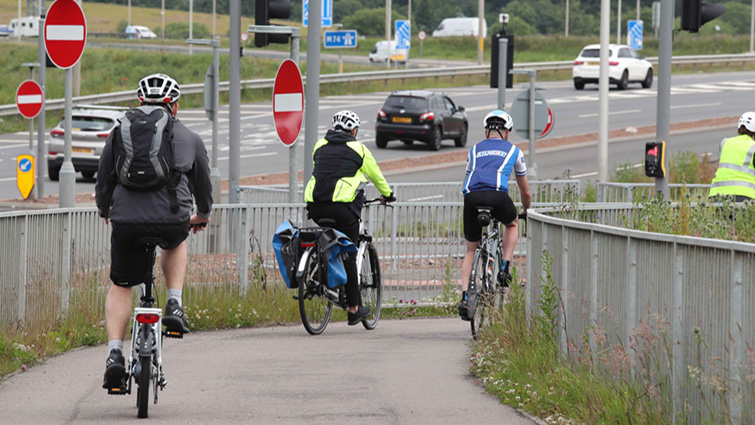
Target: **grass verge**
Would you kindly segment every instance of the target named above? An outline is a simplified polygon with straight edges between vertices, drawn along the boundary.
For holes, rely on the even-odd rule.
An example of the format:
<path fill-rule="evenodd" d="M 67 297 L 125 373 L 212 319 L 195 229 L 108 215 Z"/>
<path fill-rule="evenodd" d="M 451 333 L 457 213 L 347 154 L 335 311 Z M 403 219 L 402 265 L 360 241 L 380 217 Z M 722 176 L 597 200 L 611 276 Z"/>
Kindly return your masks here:
<path fill-rule="evenodd" d="M 537 311 L 528 321 L 524 295 L 519 285 L 514 285 L 501 318 L 481 333 L 473 347 L 471 372 L 481 379 L 487 390 L 497 396 L 501 402 L 542 418 L 549 424 L 613 424 L 653 425 L 668 423 L 670 400 L 657 379 L 646 379 L 653 370 L 647 369 L 632 375 L 628 368 L 628 354 L 623 348 L 608 342 L 599 346 L 600 351 L 591 351 L 587 342 L 579 347 L 570 346 L 570 351 L 563 356 L 556 339 L 558 334 L 560 294 L 550 273 L 552 261 L 546 253 L 543 264 L 548 278 L 543 283 Z"/>

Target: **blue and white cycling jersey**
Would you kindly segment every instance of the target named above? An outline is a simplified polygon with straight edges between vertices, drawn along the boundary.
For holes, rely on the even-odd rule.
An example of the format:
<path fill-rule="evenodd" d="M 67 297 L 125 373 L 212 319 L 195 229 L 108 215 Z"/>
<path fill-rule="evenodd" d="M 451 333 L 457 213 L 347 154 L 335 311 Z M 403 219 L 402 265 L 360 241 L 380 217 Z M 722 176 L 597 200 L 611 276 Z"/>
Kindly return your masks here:
<path fill-rule="evenodd" d="M 463 188 L 464 196 L 473 191 L 494 190 L 508 193 L 508 181 L 513 171 L 516 176 L 525 176 L 527 172 L 525 159 L 520 149 L 506 140 L 498 139 L 488 139 L 480 142 L 471 148 L 467 159 L 466 170 L 466 177 Z"/>

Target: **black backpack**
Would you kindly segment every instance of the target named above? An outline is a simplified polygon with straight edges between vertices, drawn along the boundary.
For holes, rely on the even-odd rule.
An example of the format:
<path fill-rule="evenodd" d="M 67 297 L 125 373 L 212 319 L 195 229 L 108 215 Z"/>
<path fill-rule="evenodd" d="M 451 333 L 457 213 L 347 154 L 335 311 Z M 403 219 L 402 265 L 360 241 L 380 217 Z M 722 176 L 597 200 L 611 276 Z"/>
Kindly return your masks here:
<path fill-rule="evenodd" d="M 107 185 L 110 199 L 116 181 L 129 190 L 140 191 L 156 191 L 167 185 L 170 198 L 171 212 L 178 213 L 178 204 L 176 190 L 181 174 L 175 168 L 173 133 L 173 118 L 163 106 L 144 105 L 130 110 L 123 117 L 119 126 L 115 128 L 112 140 L 112 148 L 115 171 Z"/>

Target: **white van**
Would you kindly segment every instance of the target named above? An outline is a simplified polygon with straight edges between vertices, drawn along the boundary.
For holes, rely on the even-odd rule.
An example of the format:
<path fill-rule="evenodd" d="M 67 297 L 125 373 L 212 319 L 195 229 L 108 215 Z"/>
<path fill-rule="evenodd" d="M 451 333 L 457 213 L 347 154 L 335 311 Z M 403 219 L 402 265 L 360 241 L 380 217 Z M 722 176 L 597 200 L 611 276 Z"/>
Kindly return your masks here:
<path fill-rule="evenodd" d="M 39 18 L 34 16 L 24 17 L 19 20 L 19 18 L 11 19 L 9 27 L 12 37 L 18 37 L 20 31 L 20 35 L 26 37 L 38 37 L 39 33 Z"/>
<path fill-rule="evenodd" d="M 432 34 L 433 37 L 471 36 L 478 37 L 479 31 L 479 18 L 447 18 L 442 21 L 438 27 Z M 485 38 L 487 31 L 487 26 L 484 18 L 482 28 L 483 32 L 482 37 Z"/>
<path fill-rule="evenodd" d="M 155 33 L 145 26 L 127 26 L 125 32 L 127 39 L 155 39 L 158 37 Z"/>
<path fill-rule="evenodd" d="M 387 40 L 386 40 L 376 42 L 376 43 L 369 55 L 370 62 L 387 62 L 390 57 L 391 62 L 405 63 L 408 56 L 408 50 L 404 49 L 399 50 L 395 49 L 397 44 L 395 40 L 390 42 L 390 45 Z"/>

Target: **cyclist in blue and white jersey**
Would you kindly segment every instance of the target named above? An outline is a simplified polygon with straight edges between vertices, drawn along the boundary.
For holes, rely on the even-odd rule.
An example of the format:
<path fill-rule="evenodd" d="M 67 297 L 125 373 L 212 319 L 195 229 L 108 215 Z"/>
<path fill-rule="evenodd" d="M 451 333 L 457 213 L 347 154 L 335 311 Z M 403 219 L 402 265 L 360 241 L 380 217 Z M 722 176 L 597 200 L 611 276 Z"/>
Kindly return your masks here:
<path fill-rule="evenodd" d="M 484 119 L 485 139 L 472 147 L 467 158 L 466 177 L 463 187 L 464 203 L 464 231 L 466 251 L 462 266 L 462 300 L 458 307 L 460 316 L 465 320 L 473 318 L 476 302 L 469 297 L 474 297 L 475 293 L 468 293 L 468 283 L 475 251 L 481 239 L 482 229 L 477 220 L 477 206 L 493 207 L 493 216 L 506 226 L 502 239 L 503 258 L 497 280 L 507 285 L 510 279 L 509 270 L 518 236 L 518 217 L 516 208 L 508 194 L 508 181 L 513 172 L 520 190 L 524 214 L 532 202 L 527 176 L 527 169 L 525 159 L 520 149 L 506 140 L 513 127 L 513 120 L 509 114 L 502 110 L 493 110 Z"/>

